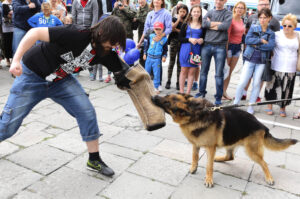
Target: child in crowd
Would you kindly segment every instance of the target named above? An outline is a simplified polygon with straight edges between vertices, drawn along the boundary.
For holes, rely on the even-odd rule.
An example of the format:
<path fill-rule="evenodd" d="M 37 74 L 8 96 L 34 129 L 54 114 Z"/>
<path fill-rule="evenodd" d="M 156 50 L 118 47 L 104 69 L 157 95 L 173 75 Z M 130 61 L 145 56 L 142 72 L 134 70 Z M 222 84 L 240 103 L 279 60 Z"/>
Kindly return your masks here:
<path fill-rule="evenodd" d="M 63 22 L 65 25 L 70 24 L 72 24 L 72 17 L 70 16 L 66 16 L 65 18 L 64 16 Z"/>
<path fill-rule="evenodd" d="M 164 26 L 163 23 L 159 22 L 155 22 L 153 27 L 154 29 L 154 33 L 150 34 L 148 38 L 146 40 L 144 50 L 144 54 L 143 59 L 146 60 L 145 67 L 146 71 L 150 74 L 151 74 L 151 70 L 153 70 L 154 78 L 153 80 L 155 89 L 157 94 L 159 94 L 161 90 L 158 89 L 161 83 L 161 77 L 160 79 L 161 73 L 161 61 L 164 62 L 166 61 L 167 51 L 167 37 L 163 35 Z M 159 37 L 161 38 L 160 40 L 156 42 L 153 38 Z"/>
<path fill-rule="evenodd" d="M 50 7 L 50 3 L 48 2 L 43 2 L 41 6 L 42 12 L 36 14 L 28 19 L 28 24 L 32 27 L 47 27 L 62 26 L 63 24 L 56 16 L 52 15 L 51 14 Z"/>
<path fill-rule="evenodd" d="M 52 13 L 55 17 L 56 16 L 61 22 L 63 19 L 63 18 L 62 14 L 60 10 L 53 10 Z"/>

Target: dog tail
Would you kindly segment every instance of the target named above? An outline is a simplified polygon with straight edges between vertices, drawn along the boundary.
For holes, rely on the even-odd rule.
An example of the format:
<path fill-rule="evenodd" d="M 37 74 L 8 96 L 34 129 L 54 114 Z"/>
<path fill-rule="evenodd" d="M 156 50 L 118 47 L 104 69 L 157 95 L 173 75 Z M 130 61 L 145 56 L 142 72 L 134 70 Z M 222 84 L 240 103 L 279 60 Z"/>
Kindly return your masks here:
<path fill-rule="evenodd" d="M 297 143 L 299 141 L 295 139 L 279 139 L 272 136 L 267 129 L 264 138 L 264 146 L 271 150 L 280 151 L 278 150 L 283 150 L 287 148 L 291 145 L 293 145 Z"/>

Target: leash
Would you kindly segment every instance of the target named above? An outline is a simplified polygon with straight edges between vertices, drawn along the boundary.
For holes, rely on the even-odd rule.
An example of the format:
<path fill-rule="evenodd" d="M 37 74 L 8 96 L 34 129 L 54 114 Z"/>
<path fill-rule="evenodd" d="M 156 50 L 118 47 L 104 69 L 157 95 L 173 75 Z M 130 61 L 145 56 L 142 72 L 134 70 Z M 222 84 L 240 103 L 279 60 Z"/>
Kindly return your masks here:
<path fill-rule="evenodd" d="M 290 99 L 274 100 L 267 101 L 254 103 L 242 104 L 239 105 L 239 104 L 228 105 L 224 106 L 220 106 L 208 107 L 209 110 L 212 111 L 225 109 L 234 108 L 244 107 L 251 106 L 257 106 L 269 104 L 274 104 L 280 102 L 289 101 L 293 101 L 300 100 L 300 98 L 290 98 Z"/>

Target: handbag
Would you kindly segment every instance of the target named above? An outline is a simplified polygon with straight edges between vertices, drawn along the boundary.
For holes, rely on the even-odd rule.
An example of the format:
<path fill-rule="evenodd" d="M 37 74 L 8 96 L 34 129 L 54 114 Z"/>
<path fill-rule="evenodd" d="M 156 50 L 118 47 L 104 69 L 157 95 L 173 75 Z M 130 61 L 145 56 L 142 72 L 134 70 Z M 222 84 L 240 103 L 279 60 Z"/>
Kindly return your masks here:
<path fill-rule="evenodd" d="M 192 45 L 190 42 L 190 49 L 189 58 L 188 62 L 193 65 L 198 66 L 202 65 L 201 64 L 201 56 L 198 54 L 193 53 L 192 50 Z M 192 35 L 192 34 L 190 31 L 190 39 Z"/>
<path fill-rule="evenodd" d="M 270 54 L 272 53 L 267 53 L 269 54 L 267 59 L 266 60 L 266 61 L 262 77 L 262 81 L 270 82 L 272 79 L 273 74 L 274 76 L 274 72 L 271 68 L 271 56 Z"/>
<path fill-rule="evenodd" d="M 261 80 L 264 81 L 268 82 L 272 81 L 272 78 L 275 72 L 275 71 L 271 69 L 271 62 L 272 52 L 268 52 L 267 55 L 265 63 L 265 65 Z M 269 36 L 268 34 L 267 41 L 269 40 Z"/>

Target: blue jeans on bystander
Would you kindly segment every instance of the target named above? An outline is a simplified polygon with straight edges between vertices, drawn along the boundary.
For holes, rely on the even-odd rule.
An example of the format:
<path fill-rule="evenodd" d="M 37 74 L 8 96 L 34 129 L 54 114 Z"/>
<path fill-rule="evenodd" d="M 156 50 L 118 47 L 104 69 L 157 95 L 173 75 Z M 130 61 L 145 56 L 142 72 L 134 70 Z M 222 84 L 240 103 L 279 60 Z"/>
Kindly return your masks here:
<path fill-rule="evenodd" d="M 202 63 L 200 74 L 199 87 L 199 92 L 196 97 L 205 97 L 206 93 L 207 79 L 208 73 L 210 68 L 211 58 L 214 57 L 215 65 L 215 79 L 216 87 L 215 104 L 220 106 L 223 93 L 223 84 L 224 78 L 223 71 L 225 63 L 226 57 L 226 46 L 224 45 L 217 45 L 205 44 L 202 49 L 201 51 Z"/>

